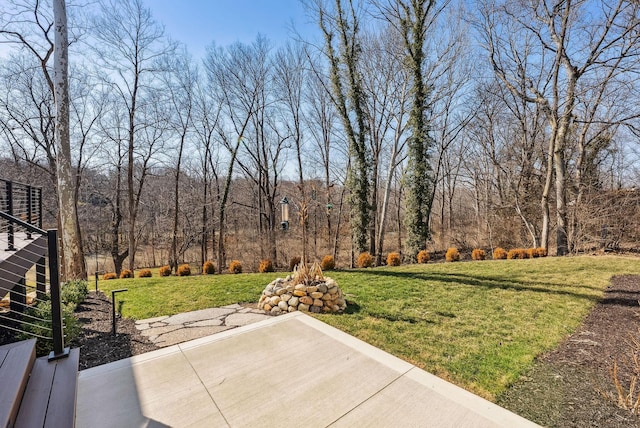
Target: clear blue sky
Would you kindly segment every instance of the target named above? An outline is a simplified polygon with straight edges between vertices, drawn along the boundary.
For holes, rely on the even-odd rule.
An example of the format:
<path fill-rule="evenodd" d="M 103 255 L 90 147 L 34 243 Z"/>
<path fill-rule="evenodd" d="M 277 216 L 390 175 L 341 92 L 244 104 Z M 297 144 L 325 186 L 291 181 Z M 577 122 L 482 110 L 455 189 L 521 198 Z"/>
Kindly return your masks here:
<path fill-rule="evenodd" d="M 194 57 L 203 57 L 207 46 L 214 41 L 219 46 L 226 46 L 237 41 L 248 43 L 253 42 L 258 34 L 264 35 L 276 46 L 283 44 L 289 36 L 292 23 L 299 32 L 306 37 L 316 31 L 316 26 L 311 22 L 299 0 L 145 0 L 146 6 L 150 8 L 155 19 L 164 25 L 168 36 L 186 44 Z"/>

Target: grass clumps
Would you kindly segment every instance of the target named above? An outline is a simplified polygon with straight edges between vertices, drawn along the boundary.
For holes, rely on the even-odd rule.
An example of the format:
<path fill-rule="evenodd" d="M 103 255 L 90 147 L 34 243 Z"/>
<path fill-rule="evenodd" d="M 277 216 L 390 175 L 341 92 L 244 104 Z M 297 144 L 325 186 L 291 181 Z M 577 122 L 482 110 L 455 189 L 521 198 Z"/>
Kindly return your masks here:
<path fill-rule="evenodd" d="M 500 247 L 497 247 L 493 252 L 493 259 L 496 260 L 502 260 L 507 259 L 507 251 L 504 249 Z"/>
<path fill-rule="evenodd" d="M 480 261 L 485 260 L 486 256 L 486 252 L 482 249 L 474 249 L 471 255 L 473 260 L 478 261 Z"/>
<path fill-rule="evenodd" d="M 362 252 L 359 256 L 357 260 L 357 266 L 360 268 L 368 268 L 372 267 L 373 263 L 373 259 L 371 255 L 367 252 Z"/>
<path fill-rule="evenodd" d="M 401 264 L 401 259 L 400 254 L 396 252 L 393 252 L 388 254 L 387 259 L 387 265 L 390 266 L 400 266 Z"/>
<path fill-rule="evenodd" d="M 108 272 L 103 275 L 103 280 L 111 280 L 119 278 L 115 272 Z"/>
<path fill-rule="evenodd" d="M 242 265 L 240 261 L 236 260 L 232 260 L 230 264 L 229 265 L 229 272 L 233 274 L 238 274 L 242 273 Z"/>
<path fill-rule="evenodd" d="M 177 270 L 177 275 L 180 276 L 190 276 L 191 274 L 190 264 L 183 264 L 179 266 Z"/>
<path fill-rule="evenodd" d="M 521 248 L 518 248 L 514 249 L 510 249 L 507 253 L 507 257 L 505 257 L 509 260 L 516 259 L 524 259 L 528 258 L 528 254 L 526 250 Z"/>
<path fill-rule="evenodd" d="M 202 270 L 203 274 L 208 275 L 210 275 L 215 273 L 215 267 L 212 261 L 205 261 L 203 265 Z"/>
<path fill-rule="evenodd" d="M 445 260 L 448 262 L 455 262 L 460 260 L 460 254 L 457 248 L 453 247 L 450 247 L 447 251 L 445 255 Z"/>
<path fill-rule="evenodd" d="M 171 268 L 169 265 L 165 265 L 159 268 L 159 275 L 162 277 L 166 277 L 171 275 Z"/>
<path fill-rule="evenodd" d="M 272 261 L 269 259 L 263 259 L 260 263 L 258 271 L 261 273 L 265 273 L 274 272 L 275 270 Z"/>
<path fill-rule="evenodd" d="M 430 261 L 430 256 L 429 252 L 425 250 L 422 250 L 418 252 L 417 257 L 417 262 L 421 264 L 424 264 Z"/>
<path fill-rule="evenodd" d="M 328 255 L 324 257 L 323 258 L 321 262 L 321 269 L 324 271 L 332 270 L 335 269 L 335 261 L 333 256 L 329 255 Z"/>
<path fill-rule="evenodd" d="M 152 273 L 151 270 L 147 269 L 142 269 L 138 274 L 138 278 L 147 278 L 152 277 Z"/>

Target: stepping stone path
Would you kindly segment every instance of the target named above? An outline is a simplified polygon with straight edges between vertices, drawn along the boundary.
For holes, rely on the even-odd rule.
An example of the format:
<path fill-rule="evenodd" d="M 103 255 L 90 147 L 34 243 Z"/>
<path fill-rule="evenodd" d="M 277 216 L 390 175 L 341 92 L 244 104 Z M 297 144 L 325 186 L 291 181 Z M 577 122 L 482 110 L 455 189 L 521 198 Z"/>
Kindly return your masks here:
<path fill-rule="evenodd" d="M 239 303 L 217 308 L 213 308 L 178 314 L 171 316 L 165 316 L 135 321 L 136 327 L 142 335 L 148 337 L 157 347 L 165 347 L 210 335 L 263 320 L 271 317 L 261 310 L 243 307 Z"/>

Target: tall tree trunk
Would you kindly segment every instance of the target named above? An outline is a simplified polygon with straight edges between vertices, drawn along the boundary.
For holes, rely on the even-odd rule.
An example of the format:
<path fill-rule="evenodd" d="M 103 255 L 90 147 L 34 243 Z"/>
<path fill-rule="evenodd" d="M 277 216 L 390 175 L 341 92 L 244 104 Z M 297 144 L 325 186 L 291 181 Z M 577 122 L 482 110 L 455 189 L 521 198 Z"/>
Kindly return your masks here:
<path fill-rule="evenodd" d="M 66 8 L 65 0 L 53 0 L 55 35 L 54 60 L 54 95 L 56 107 L 56 116 L 55 137 L 57 158 L 56 163 L 59 215 L 61 228 L 60 233 L 64 255 L 63 262 L 64 280 L 83 279 L 87 278 L 85 262 L 80 240 L 74 186 L 74 176 L 71 165 L 71 157 L 69 129 L 69 92 L 68 69 L 68 42 Z"/>
<path fill-rule="evenodd" d="M 172 238 L 170 260 L 170 266 L 177 274 L 178 262 L 178 257 L 177 240 L 179 217 L 179 185 L 181 169 L 181 163 L 186 133 L 186 129 L 181 136 L 177 162 L 175 175 L 174 198 L 174 213 L 172 234 Z"/>

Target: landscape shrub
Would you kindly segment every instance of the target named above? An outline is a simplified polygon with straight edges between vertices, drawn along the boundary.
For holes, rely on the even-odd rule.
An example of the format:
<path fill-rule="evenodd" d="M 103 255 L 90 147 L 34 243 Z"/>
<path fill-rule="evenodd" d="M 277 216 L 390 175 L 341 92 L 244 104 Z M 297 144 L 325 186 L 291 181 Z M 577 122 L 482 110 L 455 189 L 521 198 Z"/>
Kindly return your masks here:
<path fill-rule="evenodd" d="M 152 277 L 152 272 L 148 269 L 144 269 L 140 271 L 138 275 L 139 278 L 145 278 Z"/>
<path fill-rule="evenodd" d="M 39 301 L 36 306 L 26 309 L 25 313 L 29 321 L 22 323 L 21 328 L 24 332 L 19 335 L 19 339 L 26 340 L 31 338 L 35 335 L 51 338 L 52 336 L 51 327 L 52 311 L 50 299 L 45 301 Z M 72 303 L 62 303 L 62 311 L 64 330 L 64 342 L 66 346 L 79 335 L 81 328 L 79 321 L 74 315 L 76 305 Z M 36 347 L 36 352 L 38 356 L 48 355 L 53 349 L 53 340 L 47 339 L 37 338 Z"/>
<path fill-rule="evenodd" d="M 542 247 L 538 247 L 537 249 L 536 247 L 536 252 L 539 258 L 540 257 L 547 257 L 547 249 L 546 249 Z"/>
<path fill-rule="evenodd" d="M 471 255 L 472 257 L 472 259 L 478 261 L 485 260 L 486 256 L 486 252 L 482 249 L 476 249 L 478 248 L 474 249 L 473 250 Z"/>
<path fill-rule="evenodd" d="M 103 276 L 103 280 L 108 280 L 117 279 L 117 276 L 115 272 L 108 272 L 110 273 L 105 273 Z"/>
<path fill-rule="evenodd" d="M 240 261 L 236 260 L 232 260 L 229 266 L 229 272 L 233 274 L 238 274 L 242 273 L 242 265 Z"/>
<path fill-rule="evenodd" d="M 496 247 L 493 253 L 493 259 L 496 260 L 503 259 L 507 259 L 507 251 L 500 247 Z"/>
<path fill-rule="evenodd" d="M 450 247 L 447 251 L 445 255 L 445 260 L 448 262 L 455 262 L 460 260 L 460 255 L 458 249 L 454 247 Z"/>
<path fill-rule="evenodd" d="M 371 255 L 367 252 L 362 252 L 359 256 L 357 260 L 357 266 L 360 268 L 368 268 L 372 266 L 373 264 L 373 259 Z"/>
<path fill-rule="evenodd" d="M 135 277 L 134 276 L 131 270 L 125 269 L 121 271 L 120 275 L 120 279 L 131 278 Z"/>
<path fill-rule="evenodd" d="M 536 248 L 528 248 L 526 251 L 528 259 L 529 258 L 536 258 L 538 257 L 537 253 Z"/>
<path fill-rule="evenodd" d="M 401 262 L 400 254 L 396 252 L 393 252 L 388 254 L 387 259 L 387 265 L 390 266 L 400 266 Z"/>
<path fill-rule="evenodd" d="M 162 277 L 170 276 L 171 274 L 171 268 L 169 265 L 165 265 L 159 268 L 159 275 Z"/>
<path fill-rule="evenodd" d="M 215 267 L 212 261 L 205 261 L 202 269 L 203 274 L 210 275 L 215 273 Z"/>
<path fill-rule="evenodd" d="M 88 293 L 88 288 L 87 281 L 79 280 L 75 280 L 73 281 L 69 281 L 62 285 L 61 290 L 61 298 L 62 302 L 76 306 L 83 302 L 86 297 Z"/>
<path fill-rule="evenodd" d="M 335 269 L 335 262 L 333 256 L 329 255 L 328 255 L 324 257 L 323 258 L 321 262 L 321 269 L 324 271 L 331 270 Z"/>
<path fill-rule="evenodd" d="M 430 256 L 427 250 L 422 250 L 418 252 L 417 257 L 417 261 L 422 264 L 426 263 L 430 260 Z"/>
<path fill-rule="evenodd" d="M 88 286 L 86 281 L 69 281 L 61 286 L 61 297 L 63 321 L 64 329 L 64 341 L 66 346 L 77 337 L 81 331 L 81 326 L 78 320 L 73 314 L 79 304 L 83 302 L 88 293 Z M 29 319 L 21 325 L 21 329 L 26 333 L 20 333 L 19 338 L 23 340 L 29 339 L 36 335 L 49 338 L 52 337 L 51 327 L 52 311 L 50 297 L 48 296 L 43 301 L 39 301 L 36 306 L 28 308 L 25 312 Z M 38 338 L 36 344 L 36 352 L 38 356 L 48 355 L 53 349 L 53 341 L 40 338 Z"/>
<path fill-rule="evenodd" d="M 179 266 L 177 270 L 177 275 L 180 276 L 190 276 L 191 274 L 190 264 L 183 264 Z"/>
<path fill-rule="evenodd" d="M 527 251 L 521 248 L 517 248 L 515 249 L 510 249 L 507 254 L 507 259 L 523 259 L 527 258 Z"/>
<path fill-rule="evenodd" d="M 297 265 L 299 265 L 301 261 L 301 257 L 297 256 L 295 256 L 291 258 L 289 262 L 289 271 L 293 271 L 295 269 Z"/>
<path fill-rule="evenodd" d="M 269 259 L 263 259 L 260 263 L 259 268 L 259 272 L 262 273 L 274 272 L 274 267 L 272 261 Z"/>

